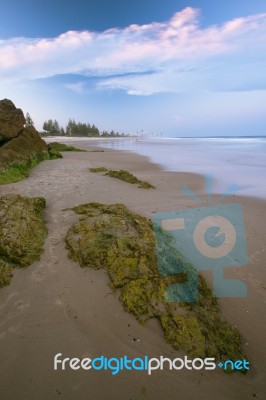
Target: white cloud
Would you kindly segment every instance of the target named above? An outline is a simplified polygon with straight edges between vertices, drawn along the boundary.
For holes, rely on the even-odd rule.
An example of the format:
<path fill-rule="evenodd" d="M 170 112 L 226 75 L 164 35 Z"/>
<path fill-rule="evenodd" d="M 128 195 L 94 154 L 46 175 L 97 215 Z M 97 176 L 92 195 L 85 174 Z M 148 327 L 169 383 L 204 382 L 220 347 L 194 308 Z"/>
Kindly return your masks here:
<path fill-rule="evenodd" d="M 77 83 L 72 83 L 64 84 L 64 87 L 73 91 L 80 94 L 84 91 L 85 83 L 86 82 L 75 82 Z"/>
<path fill-rule="evenodd" d="M 99 88 L 124 89 L 130 94 L 139 95 L 170 91 L 179 92 L 209 88 L 208 74 L 217 57 L 225 57 L 227 61 L 226 67 L 230 68 L 230 56 L 247 53 L 246 59 L 266 51 L 266 14 L 262 14 L 240 18 L 227 22 L 220 26 L 200 27 L 200 14 L 198 10 L 191 8 L 187 8 L 173 16 L 170 20 L 163 23 L 155 22 L 144 25 L 131 25 L 122 29 L 110 29 L 101 33 L 85 31 L 80 32 L 70 31 L 52 39 L 42 38 L 38 39 L 16 38 L 5 40 L 0 40 L 0 81 L 11 81 L 28 80 L 51 77 L 60 74 L 76 74 L 101 77 Z M 83 89 L 83 82 L 78 82 L 65 85 L 69 89 L 81 93 Z M 140 75 L 151 70 L 154 74 Z M 122 76 L 113 78 L 110 76 L 118 74 Z M 257 65 L 253 58 L 253 67 Z M 211 73 L 211 80 L 216 75 Z"/>

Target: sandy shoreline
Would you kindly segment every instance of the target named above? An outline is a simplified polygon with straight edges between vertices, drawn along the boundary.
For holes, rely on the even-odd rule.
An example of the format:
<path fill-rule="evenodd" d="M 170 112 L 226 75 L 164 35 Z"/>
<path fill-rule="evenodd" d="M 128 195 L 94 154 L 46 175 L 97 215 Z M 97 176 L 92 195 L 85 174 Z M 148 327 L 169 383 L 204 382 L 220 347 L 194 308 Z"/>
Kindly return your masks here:
<path fill-rule="evenodd" d="M 149 217 L 153 212 L 181 210 L 196 206 L 193 201 L 182 195 L 181 190 L 185 184 L 207 201 L 203 186 L 203 177 L 197 174 L 165 172 L 146 158 L 132 153 L 105 149 L 104 152 L 65 153 L 62 160 L 45 161 L 33 169 L 28 179 L 14 184 L 0 186 L 0 194 L 15 193 L 31 196 L 44 196 L 47 202 L 46 219 L 49 232 L 41 259 L 25 270 L 17 270 L 10 285 L 0 290 L 0 344 L 1 350 L 0 373 L 0 385 L 3 399 L 55 399 L 61 396 L 63 400 L 146 399 L 155 400 L 180 398 L 195 399 L 241 399 L 264 398 L 266 393 L 265 343 L 266 329 L 265 316 L 266 294 L 266 254 L 265 201 L 235 196 L 228 199 L 225 203 L 239 202 L 243 206 L 250 264 L 228 270 L 225 275 L 245 280 L 248 288 L 248 297 L 243 299 L 221 299 L 220 304 L 226 319 L 237 326 L 242 335 L 247 355 L 252 365 L 251 372 L 245 376 L 236 374 L 228 376 L 220 371 L 157 371 L 149 377 L 145 372 L 121 372 L 115 377 L 109 372 L 53 371 L 53 356 L 60 352 L 67 357 L 97 356 L 116 357 L 127 355 L 132 358 L 147 355 L 153 357 L 162 355 L 172 358 L 184 355 L 175 351 L 164 342 L 162 330 L 156 320 L 141 326 L 133 316 L 123 311 L 117 294 L 113 294 L 108 286 L 108 279 L 104 272 L 80 268 L 78 264 L 68 259 L 64 238 L 71 224 L 78 219 L 74 212 L 62 210 L 81 204 L 90 202 L 123 203 L 133 211 Z M 156 190 L 145 190 L 118 180 L 89 172 L 89 168 L 103 166 L 112 169 L 127 169 L 140 179 L 149 181 L 155 186 Z M 211 283 L 211 275 L 206 277 Z"/>

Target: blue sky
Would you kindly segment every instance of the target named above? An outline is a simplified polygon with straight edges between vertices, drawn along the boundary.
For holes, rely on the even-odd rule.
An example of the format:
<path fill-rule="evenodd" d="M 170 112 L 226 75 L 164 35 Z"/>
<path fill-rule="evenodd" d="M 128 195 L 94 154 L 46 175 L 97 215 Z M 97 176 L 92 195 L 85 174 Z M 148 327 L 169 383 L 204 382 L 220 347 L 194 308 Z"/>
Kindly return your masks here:
<path fill-rule="evenodd" d="M 0 98 L 10 98 L 17 106 L 30 113 L 38 129 L 42 128 L 43 121 L 55 117 L 61 125 L 65 125 L 69 117 L 96 124 L 100 129 L 115 130 L 128 133 L 143 132 L 171 136 L 266 135 L 266 2 L 258 0 L 248 1 L 239 0 L 218 2 L 211 1 L 145 0 L 128 1 L 124 0 L 72 1 L 10 0 L 1 4 L 0 44 Z"/>

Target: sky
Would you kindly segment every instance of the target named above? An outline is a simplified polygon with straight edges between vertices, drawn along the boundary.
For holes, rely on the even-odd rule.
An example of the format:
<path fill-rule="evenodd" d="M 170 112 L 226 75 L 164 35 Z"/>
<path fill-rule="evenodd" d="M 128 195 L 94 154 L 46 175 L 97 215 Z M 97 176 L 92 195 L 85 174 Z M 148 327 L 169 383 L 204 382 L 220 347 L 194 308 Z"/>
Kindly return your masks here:
<path fill-rule="evenodd" d="M 113 130 L 126 133 L 170 136 L 247 136 L 266 135 L 266 0 L 225 0 L 218 2 L 211 0 L 96 0 L 45 0 L 10 0 L 1 4 L 0 19 L 0 98 L 9 98 L 26 113 L 30 113 L 37 129 L 42 130 L 43 122 L 48 119 L 57 119 L 60 125 L 65 126 L 70 117 L 77 121 L 93 123 L 101 130 Z"/>

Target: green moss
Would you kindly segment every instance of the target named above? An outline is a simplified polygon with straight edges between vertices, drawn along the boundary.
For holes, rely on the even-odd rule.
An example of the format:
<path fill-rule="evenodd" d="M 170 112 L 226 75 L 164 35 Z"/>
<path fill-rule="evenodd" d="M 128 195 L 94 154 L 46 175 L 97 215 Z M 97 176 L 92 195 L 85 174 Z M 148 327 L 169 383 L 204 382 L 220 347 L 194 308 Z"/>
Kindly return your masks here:
<path fill-rule="evenodd" d="M 12 276 L 13 276 L 12 269 L 13 271 L 13 266 L 9 264 L 4 262 L 0 259 L 0 288 L 10 284 Z"/>
<path fill-rule="evenodd" d="M 121 292 L 120 299 L 125 309 L 129 312 L 135 315 L 140 322 L 144 322 L 149 319 L 155 316 L 155 310 L 150 300 L 153 295 L 155 295 L 154 290 L 153 282 L 147 278 L 143 278 L 141 279 L 133 279 L 123 287 Z"/>
<path fill-rule="evenodd" d="M 199 324 L 195 316 L 191 315 L 178 315 L 171 318 L 167 314 L 160 317 L 161 323 L 165 331 L 165 337 L 168 342 L 177 350 L 181 348 L 188 354 L 192 357 L 205 357 L 205 339 L 203 335 Z"/>
<path fill-rule="evenodd" d="M 240 335 L 234 327 L 224 320 L 219 310 L 217 301 L 203 278 L 199 276 L 199 303 L 178 303 L 168 302 L 165 297 L 165 291 L 169 286 L 186 282 L 187 273 L 197 272 L 192 267 L 175 249 L 168 234 L 162 231 L 159 237 L 161 250 L 166 262 L 168 274 L 158 273 L 155 239 L 152 225 L 150 220 L 139 215 L 132 213 L 122 204 L 107 205 L 94 203 L 80 205 L 74 208 L 75 212 L 80 215 L 80 219 L 69 230 L 65 239 L 70 257 L 79 262 L 82 267 L 103 268 L 107 271 L 110 279 L 110 286 L 115 290 L 120 290 L 120 299 L 125 310 L 133 314 L 141 323 L 153 318 L 158 318 L 164 331 L 166 341 L 170 343 L 174 349 L 181 349 L 193 357 L 214 357 L 218 360 L 224 360 L 228 358 L 234 360 L 246 358 L 242 349 Z"/>
<path fill-rule="evenodd" d="M 0 184 L 4 184 L 13 183 L 21 180 L 29 176 L 30 170 L 40 162 L 40 161 L 37 157 L 33 156 L 26 161 L 22 161 L 13 163 L 13 165 L 8 166 L 4 171 L 0 173 Z M 48 159 L 50 159 L 48 153 L 43 155 L 43 160 Z"/>
<path fill-rule="evenodd" d="M 134 184 L 138 184 L 140 188 L 144 188 L 147 189 L 152 188 L 156 188 L 148 182 L 139 180 L 139 179 L 132 174 L 125 170 L 117 170 L 119 171 L 114 170 L 110 170 L 105 174 L 107 175 L 124 181 L 128 183 Z"/>
<path fill-rule="evenodd" d="M 53 142 L 48 144 L 48 148 L 53 151 L 59 152 L 72 151 L 82 152 L 86 152 L 86 150 L 80 149 L 73 146 L 69 146 L 65 144 L 56 142 Z"/>
<path fill-rule="evenodd" d="M 0 147 L 0 184 L 4 184 L 16 182 L 23 179 L 29 175 L 29 171 L 40 162 L 43 160 L 49 160 L 50 158 L 47 145 L 41 138 L 37 131 L 32 126 L 24 129 L 16 138 L 14 138 Z"/>
<path fill-rule="evenodd" d="M 140 188 L 148 189 L 152 188 L 154 189 L 155 187 L 153 185 L 146 181 L 139 181 L 138 183 Z"/>
<path fill-rule="evenodd" d="M 140 188 L 144 188 L 147 189 L 152 188 L 156 188 L 148 182 L 144 181 L 142 181 L 137 178 L 132 174 L 127 171 L 123 170 L 116 171 L 114 170 L 110 170 L 108 171 L 106 167 L 97 167 L 95 168 L 90 168 L 90 172 L 98 173 L 102 172 L 106 172 L 106 174 L 105 175 L 122 180 L 128 183 L 134 184 L 138 184 Z"/>
<path fill-rule="evenodd" d="M 45 199 L 40 197 L 31 198 L 13 194 L 9 194 L 0 198 L 0 287 L 9 283 L 12 269 L 16 267 L 26 267 L 39 258 L 42 251 L 43 244 L 47 231 L 44 223 L 43 212 L 45 208 Z"/>
<path fill-rule="evenodd" d="M 49 151 L 50 158 L 51 160 L 63 158 L 62 154 L 59 151 L 52 149 L 47 150 Z"/>
<path fill-rule="evenodd" d="M 188 306 L 188 310 L 194 314 L 199 322 L 204 327 L 202 331 L 206 341 L 206 352 L 207 356 L 212 356 L 212 354 L 217 354 L 218 359 L 223 362 L 227 359 L 235 360 L 238 359 L 244 359 L 245 355 L 242 349 L 241 342 L 241 336 L 237 329 L 227 322 L 221 314 L 220 314 L 217 300 L 213 295 L 203 278 L 199 276 L 199 303 L 190 303 Z"/>
<path fill-rule="evenodd" d="M 95 167 L 97 168 L 92 168 L 88 169 L 91 171 L 89 172 L 97 173 L 109 171 L 104 167 Z"/>

